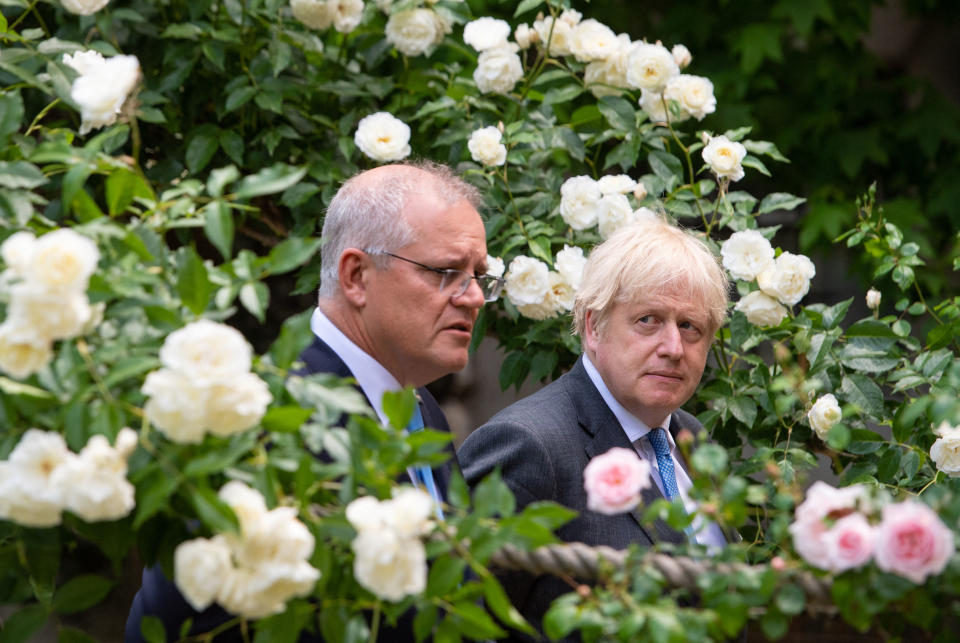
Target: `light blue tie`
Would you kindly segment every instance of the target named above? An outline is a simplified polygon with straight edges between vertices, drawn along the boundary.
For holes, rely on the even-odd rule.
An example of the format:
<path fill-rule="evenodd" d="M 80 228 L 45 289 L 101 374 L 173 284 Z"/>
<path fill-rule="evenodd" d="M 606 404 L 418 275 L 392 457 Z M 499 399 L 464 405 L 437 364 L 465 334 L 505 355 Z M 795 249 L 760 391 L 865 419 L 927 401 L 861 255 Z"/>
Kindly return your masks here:
<path fill-rule="evenodd" d="M 655 455 L 665 497 L 671 501 L 680 496 L 676 480 L 673 461 L 670 451 L 669 445 L 664 428 L 657 427 L 648 432 L 647 437 L 653 448 Z"/>
<path fill-rule="evenodd" d="M 437 488 L 431 468 L 425 465 L 421 465 L 413 467 L 415 482 L 424 487 L 433 500 L 437 516 L 441 520 L 445 519 L 442 509 L 442 498 Z M 419 404 L 415 404 L 413 415 L 407 426 L 408 432 L 412 433 L 423 429 L 424 424 Z"/>

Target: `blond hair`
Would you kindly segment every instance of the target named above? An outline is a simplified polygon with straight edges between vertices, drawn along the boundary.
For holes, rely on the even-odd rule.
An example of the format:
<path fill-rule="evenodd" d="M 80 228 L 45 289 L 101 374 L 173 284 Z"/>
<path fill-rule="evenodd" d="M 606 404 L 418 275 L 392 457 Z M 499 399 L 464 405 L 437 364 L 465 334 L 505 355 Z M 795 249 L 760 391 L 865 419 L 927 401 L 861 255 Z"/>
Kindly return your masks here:
<path fill-rule="evenodd" d="M 584 336 L 587 311 L 593 311 L 593 326 L 601 331 L 614 304 L 678 289 L 688 293 L 690 301 L 702 304 L 711 336 L 717 331 L 725 319 L 729 294 L 729 280 L 718 259 L 704 242 L 686 231 L 660 218 L 653 217 L 620 228 L 608 239 L 592 250 L 584 269 L 582 283 L 573 308 L 575 333 Z"/>

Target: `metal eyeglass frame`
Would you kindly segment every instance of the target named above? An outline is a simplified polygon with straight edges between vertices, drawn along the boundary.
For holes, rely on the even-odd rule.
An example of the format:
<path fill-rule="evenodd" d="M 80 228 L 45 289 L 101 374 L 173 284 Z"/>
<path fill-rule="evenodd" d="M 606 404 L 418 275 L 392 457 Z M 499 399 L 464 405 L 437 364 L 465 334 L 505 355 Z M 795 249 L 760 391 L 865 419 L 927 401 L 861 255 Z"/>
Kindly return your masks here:
<path fill-rule="evenodd" d="M 485 302 L 492 302 L 496 300 L 503 288 L 505 281 L 502 277 L 498 277 L 491 275 L 472 275 L 466 271 L 455 269 L 443 269 L 434 267 L 385 251 L 364 250 L 367 254 L 387 256 L 407 262 L 429 271 L 442 275 L 440 291 L 446 290 L 452 282 L 457 284 L 456 291 L 451 293 L 451 298 L 462 296 L 467 291 L 471 280 L 476 280 L 484 297 Z"/>

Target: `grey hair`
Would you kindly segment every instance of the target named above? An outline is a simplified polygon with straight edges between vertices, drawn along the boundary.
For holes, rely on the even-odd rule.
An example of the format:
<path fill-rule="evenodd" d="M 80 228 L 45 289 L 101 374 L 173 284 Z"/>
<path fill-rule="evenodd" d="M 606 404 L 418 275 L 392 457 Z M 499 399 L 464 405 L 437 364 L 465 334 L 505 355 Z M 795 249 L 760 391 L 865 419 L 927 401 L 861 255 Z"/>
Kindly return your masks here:
<path fill-rule="evenodd" d="M 355 175 L 341 186 L 329 204 L 322 229 L 324 244 L 321 250 L 321 282 L 318 295 L 322 299 L 330 299 L 336 294 L 338 286 L 338 265 L 341 254 L 348 248 L 389 252 L 414 242 L 415 235 L 402 213 L 409 195 L 415 191 L 430 193 L 446 205 L 451 206 L 465 199 L 477 210 L 483 201 L 478 190 L 458 176 L 447 166 L 429 161 L 419 161 L 378 167 Z"/>
<path fill-rule="evenodd" d="M 643 296 L 680 288 L 689 293 L 690 300 L 698 303 L 706 314 L 711 336 L 717 331 L 725 319 L 729 296 L 729 280 L 718 259 L 702 240 L 663 219 L 652 217 L 620 229 L 591 252 L 584 270 L 581 287 L 574 304 L 574 332 L 582 336 L 586 333 L 586 311 L 594 311 L 594 328 L 601 333 L 614 303 L 632 301 Z"/>

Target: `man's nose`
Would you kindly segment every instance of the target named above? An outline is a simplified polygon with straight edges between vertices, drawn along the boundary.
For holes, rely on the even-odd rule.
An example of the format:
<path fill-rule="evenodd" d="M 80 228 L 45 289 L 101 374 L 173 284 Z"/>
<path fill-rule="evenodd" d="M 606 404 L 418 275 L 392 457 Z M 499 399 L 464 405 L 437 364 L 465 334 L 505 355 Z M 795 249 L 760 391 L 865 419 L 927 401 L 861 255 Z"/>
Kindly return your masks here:
<path fill-rule="evenodd" d="M 480 308 L 485 302 L 485 298 L 482 290 L 476 279 L 470 279 L 467 289 L 460 295 L 450 299 L 454 305 L 472 308 Z"/>
<path fill-rule="evenodd" d="M 675 359 L 679 359 L 683 353 L 682 337 L 679 329 L 675 323 L 665 323 L 661 330 L 658 347 L 658 351 L 661 355 Z"/>

